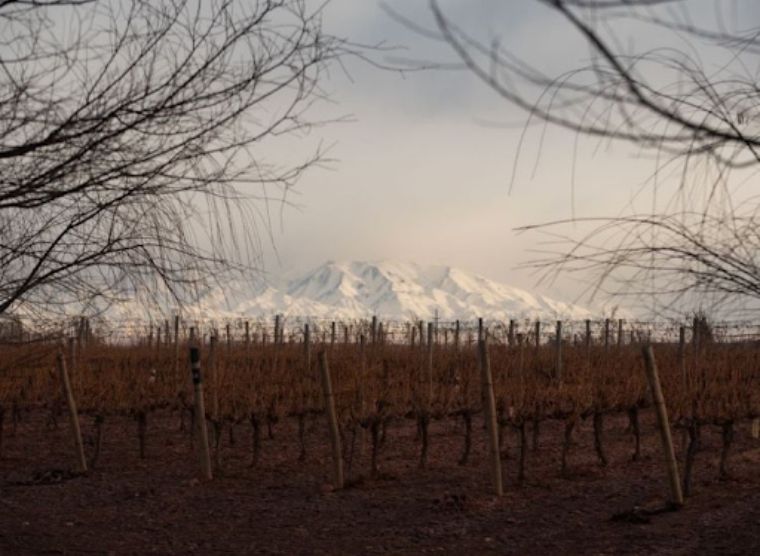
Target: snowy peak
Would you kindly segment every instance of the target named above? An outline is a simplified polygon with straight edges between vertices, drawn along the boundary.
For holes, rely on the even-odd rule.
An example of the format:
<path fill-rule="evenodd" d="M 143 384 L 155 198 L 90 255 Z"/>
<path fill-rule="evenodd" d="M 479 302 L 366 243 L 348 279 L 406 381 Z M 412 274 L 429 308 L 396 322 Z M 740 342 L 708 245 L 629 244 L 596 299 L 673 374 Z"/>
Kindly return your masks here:
<path fill-rule="evenodd" d="M 439 317 L 449 319 L 472 319 L 481 316 L 498 319 L 532 317 L 584 318 L 591 315 L 586 309 L 527 292 L 460 269 L 444 266 L 423 266 L 395 261 L 369 262 L 335 262 L 331 261 L 285 284 L 282 293 L 270 288 L 261 295 L 241 302 L 230 310 L 239 314 L 267 316 L 277 313 L 294 316 L 325 318 L 365 318 L 372 315 L 390 319 L 431 318 L 437 313 Z"/>
<path fill-rule="evenodd" d="M 354 261 L 350 262 L 329 262 L 293 279 L 266 283 L 260 280 L 211 288 L 198 302 L 186 305 L 181 309 L 185 318 L 200 320 L 234 319 L 239 317 L 270 318 L 278 314 L 294 317 L 335 320 L 360 320 L 375 315 L 384 320 L 432 320 L 435 316 L 447 320 L 472 320 L 480 317 L 496 320 L 531 318 L 552 319 L 575 319 L 594 318 L 591 312 L 581 307 L 535 294 L 456 268 L 445 266 L 425 266 L 395 261 L 367 262 Z M 169 301 L 146 304 L 137 299 L 110 307 L 106 317 L 116 320 L 140 320 L 174 313 L 176 309 Z"/>

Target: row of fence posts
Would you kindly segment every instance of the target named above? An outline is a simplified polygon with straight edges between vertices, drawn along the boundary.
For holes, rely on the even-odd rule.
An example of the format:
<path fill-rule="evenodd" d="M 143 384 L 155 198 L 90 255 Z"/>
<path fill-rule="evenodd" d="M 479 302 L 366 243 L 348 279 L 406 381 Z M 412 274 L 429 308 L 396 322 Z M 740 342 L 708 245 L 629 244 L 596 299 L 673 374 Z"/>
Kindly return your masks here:
<path fill-rule="evenodd" d="M 498 431 L 488 348 L 488 331 L 484 326 L 483 319 L 478 319 L 478 355 L 492 475 L 495 493 L 500 496 L 503 492 Z M 653 400 L 662 441 L 671 492 L 671 501 L 677 507 L 684 503 L 667 414 L 651 343 L 642 347 L 649 388 Z M 318 356 L 319 366 L 333 453 L 335 488 L 343 488 L 342 451 L 327 357 L 323 349 Z M 73 394 L 65 358 L 61 349 L 58 354 L 56 362 L 69 412 L 79 471 L 84 473 L 87 469 L 75 400 Z M 189 332 L 191 376 L 194 387 L 195 409 L 197 415 L 206 415 L 199 349 L 195 344 L 196 338 L 195 327 L 190 327 Z M 427 345 L 426 378 L 429 386 L 428 401 L 433 400 L 433 347 L 436 343 L 434 323 L 428 322 L 426 339 L 422 333 L 423 325 L 421 320 L 412 330 L 420 329 L 420 340 Z M 208 430 L 205 418 L 197 419 L 202 475 L 208 479 L 212 479 L 212 472 Z M 556 352 L 553 379 L 562 382 L 562 321 L 557 321 L 554 339 Z M 679 331 L 678 359 L 682 369 L 684 387 L 687 383 L 686 356 L 686 327 L 680 326 Z M 304 327 L 305 356 L 308 364 L 311 358 L 311 332 L 308 323 Z M 696 319 L 691 333 L 696 365 L 700 341 L 698 323 Z M 179 317 L 174 319 L 175 366 L 179 364 Z M 376 343 L 383 324 L 373 318 L 370 333 L 371 340 Z M 591 321 L 586 320 L 585 344 L 588 351 L 592 342 Z M 604 330 L 605 351 L 610 348 L 610 320 L 606 319 Z M 74 338 L 69 338 L 70 366 L 75 367 Z M 279 318 L 275 322 L 275 343 L 283 341 Z M 210 367 L 213 367 L 216 336 L 212 336 L 210 343 Z M 535 348 L 540 348 L 540 322 L 535 322 Z M 523 335 L 516 332 L 511 320 L 509 332 L 522 345 Z M 760 420 L 754 419 L 752 426 L 752 436 L 757 439 Z M 618 321 L 617 346 L 622 344 L 622 321 Z M 455 329 L 455 347 L 459 347 L 460 326 L 458 320 Z M 218 402 L 216 398 L 212 402 L 213 418 L 217 420 Z M 331 327 L 331 344 L 336 340 L 336 329 L 334 321 Z M 229 323 L 226 328 L 228 347 L 232 346 Z M 250 341 L 248 322 L 246 324 L 246 344 Z M 364 334 L 359 338 L 362 354 L 364 349 Z"/>
<path fill-rule="evenodd" d="M 413 346 L 418 345 L 423 346 L 430 342 L 440 345 L 449 346 L 449 332 L 453 336 L 452 343 L 455 348 L 462 346 L 462 336 L 463 328 L 459 320 L 455 320 L 453 329 L 443 328 L 443 342 L 440 341 L 440 330 L 438 324 L 428 323 L 433 326 L 433 334 L 428 341 L 425 332 L 425 321 L 420 320 L 408 327 L 407 340 Z M 343 343 L 358 343 L 361 335 L 365 335 L 373 345 L 386 343 L 389 334 L 383 323 L 374 315 L 369 324 L 369 331 L 360 325 L 343 325 Z M 169 320 L 165 321 L 163 335 L 161 326 L 149 325 L 146 340 L 148 347 L 174 344 L 179 351 L 181 329 L 179 316 L 175 316 L 173 334 L 171 334 Z M 264 345 L 268 344 L 269 334 L 263 330 L 259 336 L 252 335 L 250 321 L 245 320 L 243 324 L 244 330 L 241 342 L 247 347 L 256 341 Z M 525 335 L 518 332 L 518 323 L 514 320 L 509 320 L 506 330 L 506 344 L 515 347 Z M 275 315 L 273 329 L 273 342 L 278 345 L 286 343 L 284 323 L 280 315 Z M 329 344 L 334 345 L 338 340 L 338 322 L 331 321 L 329 327 Z M 535 321 L 533 334 L 536 347 L 541 344 L 542 325 L 541 321 Z M 240 342 L 233 338 L 231 324 L 225 323 L 225 339 L 228 346 Z M 611 319 L 606 319 L 604 323 L 604 341 L 606 347 L 610 344 L 611 332 Z M 618 320 L 617 344 L 619 348 L 624 342 L 623 319 Z M 557 332 L 553 337 L 553 341 L 558 344 L 558 338 L 562 338 L 562 321 L 557 321 Z M 323 329 L 321 340 L 323 344 L 328 344 L 328 329 Z M 475 340 L 471 331 L 467 332 L 467 345 L 472 345 Z M 586 340 L 590 337 L 590 328 L 591 320 L 586 320 Z M 637 343 L 636 331 L 631 329 L 630 343 Z M 483 325 L 483 318 L 478 320 L 478 339 Z M 291 333 L 289 339 L 291 343 L 296 340 L 296 335 Z M 639 343 L 647 343 L 652 335 L 648 334 L 645 340 Z M 191 332 L 196 327 L 188 327 Z M 578 344 L 577 334 L 574 342 Z"/>
<path fill-rule="evenodd" d="M 503 483 L 496 409 L 487 339 L 487 330 L 482 327 L 482 320 L 479 325 L 478 351 L 486 425 L 488 435 L 489 457 L 494 491 L 497 496 L 503 495 Z M 656 365 L 651 346 L 647 345 L 643 352 L 646 364 L 647 376 L 654 399 L 656 413 L 664 450 L 673 504 L 679 506 L 684 504 L 665 403 L 658 378 Z M 204 395 L 203 378 L 200 362 L 200 349 L 196 346 L 190 346 L 190 367 L 194 393 L 194 406 L 196 414 L 201 417 L 196 420 L 201 472 L 204 478 L 210 481 L 213 477 Z M 332 449 L 333 473 L 333 484 L 336 489 L 343 489 L 344 481 L 341 439 L 334 402 L 332 383 L 326 354 L 324 350 L 318 354 L 322 388 Z M 71 386 L 65 358 L 61 349 L 56 360 L 70 417 L 77 458 L 78 472 L 87 472 L 87 467 L 76 405 Z M 429 396 L 431 401 L 433 394 L 432 355 L 433 324 L 428 323 L 427 373 L 430 387 Z M 310 336 L 307 324 L 305 330 L 306 357 L 310 358 Z M 558 373 L 554 379 L 562 380 Z M 209 367 L 214 367 L 212 357 Z M 212 411 L 217 411 L 215 402 Z M 211 352 L 215 343 L 212 339 Z"/>

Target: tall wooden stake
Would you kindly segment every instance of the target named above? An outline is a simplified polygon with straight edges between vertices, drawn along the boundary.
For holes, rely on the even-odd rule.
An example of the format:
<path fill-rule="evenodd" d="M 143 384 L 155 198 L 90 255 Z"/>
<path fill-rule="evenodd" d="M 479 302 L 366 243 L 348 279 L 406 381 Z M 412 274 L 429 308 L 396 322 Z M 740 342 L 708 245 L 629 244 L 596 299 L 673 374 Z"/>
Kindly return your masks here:
<path fill-rule="evenodd" d="M 605 353 L 607 353 L 609 349 L 610 343 L 610 319 L 605 319 L 604 328 L 604 343 Z"/>
<path fill-rule="evenodd" d="M 503 495 L 503 486 L 499 442 L 499 437 L 496 416 L 496 409 L 489 355 L 487 347 L 487 340 L 481 339 L 479 342 L 479 359 L 480 365 L 484 407 L 490 452 L 489 450 L 491 473 L 495 493 L 498 497 Z"/>
<path fill-rule="evenodd" d="M 673 445 L 666 406 L 659 379 L 655 358 L 651 345 L 646 345 L 643 349 L 647 378 L 653 395 L 658 424 L 661 436 L 671 494 L 671 503 L 678 507 L 682 506 L 684 502 L 678 468 Z"/>
<path fill-rule="evenodd" d="M 333 463 L 334 489 L 342 489 L 344 485 L 343 467 L 342 450 L 341 441 L 334 401 L 331 379 L 326 355 L 324 351 L 319 351 L 318 358 L 321 373 L 323 394 L 324 395 L 333 454 Z"/>
<path fill-rule="evenodd" d="M 554 378 L 559 382 L 563 381 L 562 380 L 562 370 L 563 372 L 562 363 L 562 321 L 558 320 L 556 323 L 555 352 L 556 359 L 555 362 L 555 374 Z"/>
<path fill-rule="evenodd" d="M 427 410 L 431 411 L 434 395 L 433 365 L 433 340 L 434 326 L 432 322 L 429 321 L 427 331 L 427 376 L 429 384 L 429 388 Z"/>
<path fill-rule="evenodd" d="M 624 322 L 623 319 L 618 319 L 618 324 L 617 345 L 618 350 L 622 347 L 623 339 L 623 326 Z"/>
<path fill-rule="evenodd" d="M 87 471 L 87 467 L 81 433 L 76 403 L 72 390 L 67 370 L 65 358 L 63 352 L 59 351 L 57 355 L 57 365 L 61 379 L 63 390 L 67 403 L 74 442 L 76 450 L 78 469 L 79 472 L 84 473 Z"/>
<path fill-rule="evenodd" d="M 179 335 L 180 319 L 179 315 L 175 315 L 174 322 L 174 345 L 175 349 L 174 358 L 174 366 L 175 376 L 177 375 L 179 368 L 180 343 L 179 339 Z M 168 335 L 167 337 L 167 343 L 169 340 Z"/>
<path fill-rule="evenodd" d="M 195 421 L 197 425 L 197 433 L 199 438 L 200 450 L 200 458 L 201 470 L 205 478 L 209 480 L 213 479 L 211 461 L 209 447 L 209 443 L 204 398 L 199 349 L 196 347 L 190 347 L 190 355 L 192 379 L 194 387 L 194 395 Z"/>

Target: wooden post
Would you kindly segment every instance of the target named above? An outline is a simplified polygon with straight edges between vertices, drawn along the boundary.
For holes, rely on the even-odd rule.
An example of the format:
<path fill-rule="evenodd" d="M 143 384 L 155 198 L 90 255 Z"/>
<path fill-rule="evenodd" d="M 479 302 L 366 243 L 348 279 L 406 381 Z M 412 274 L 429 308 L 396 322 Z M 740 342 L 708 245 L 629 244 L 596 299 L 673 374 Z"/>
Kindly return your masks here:
<path fill-rule="evenodd" d="M 279 345 L 282 341 L 280 330 L 280 314 L 275 315 L 274 328 L 274 344 Z"/>
<path fill-rule="evenodd" d="M 618 350 L 622 348 L 623 338 L 623 323 L 624 323 L 623 319 L 618 319 L 618 327 L 617 342 L 617 346 Z"/>
<path fill-rule="evenodd" d="M 201 470 L 205 478 L 209 480 L 213 479 L 209 445 L 208 434 L 205 411 L 203 388 L 200 361 L 200 355 L 198 347 L 191 347 L 190 351 L 191 371 L 194 388 L 194 399 L 195 421 L 197 425 L 197 431 L 200 447 L 200 458 Z"/>
<path fill-rule="evenodd" d="M 175 315 L 174 322 L 174 343 L 175 347 L 174 360 L 174 365 L 175 377 L 179 370 L 179 366 L 180 344 L 179 337 L 180 319 L 179 315 Z M 167 339 L 168 342 L 168 336 Z"/>
<path fill-rule="evenodd" d="M 666 406 L 659 379 L 655 358 L 651 345 L 646 345 L 643 349 L 647 377 L 654 400 L 655 407 L 666 464 L 671 493 L 671 503 L 677 507 L 682 506 L 684 502 L 678 468 L 673 445 Z"/>
<path fill-rule="evenodd" d="M 333 456 L 333 463 L 334 489 L 342 489 L 344 485 L 342 450 L 341 441 L 334 401 L 331 379 L 326 355 L 324 351 L 320 351 L 318 357 L 322 381 L 322 387 L 324 396 L 330 434 Z"/>
<path fill-rule="evenodd" d="M 227 351 L 229 352 L 231 348 L 232 340 L 231 327 L 229 323 L 227 323 L 225 327 L 226 337 Z"/>
<path fill-rule="evenodd" d="M 590 354 L 591 340 L 592 340 L 591 335 L 591 320 L 586 318 L 585 325 L 585 345 L 587 357 L 588 358 Z"/>
<path fill-rule="evenodd" d="M 481 339 L 479 342 L 479 359 L 481 372 L 482 392 L 483 403 L 485 414 L 489 445 L 489 451 L 491 472 L 494 490 L 497 496 L 503 496 L 503 486 L 500 454 L 499 439 L 496 417 L 496 409 L 489 355 L 487 347 L 487 340 Z"/>
<path fill-rule="evenodd" d="M 540 346 L 540 337 L 541 323 L 538 319 L 535 323 L 535 341 L 536 355 L 538 355 L 538 353 Z"/>
<path fill-rule="evenodd" d="M 309 376 L 310 371 L 311 367 L 311 340 L 310 327 L 307 322 L 304 326 L 304 347 L 305 369 L 305 375 Z"/>
<path fill-rule="evenodd" d="M 432 409 L 432 405 L 434 396 L 433 364 L 433 343 L 434 326 L 432 322 L 428 322 L 427 335 L 427 376 L 429 384 L 428 407 L 427 406 L 428 411 Z"/>
<path fill-rule="evenodd" d="M 608 317 L 606 320 L 605 318 L 604 339 L 604 345 L 605 353 L 608 352 L 610 343 L 610 320 Z"/>
<path fill-rule="evenodd" d="M 555 354 L 555 374 L 554 378 L 559 382 L 563 381 L 562 380 L 562 370 L 563 372 L 562 363 L 563 365 L 562 356 L 562 321 L 558 320 L 556 323 Z"/>
<path fill-rule="evenodd" d="M 370 336 L 371 340 L 371 344 L 374 345 L 377 343 L 377 324 L 378 326 L 377 316 L 372 315 L 371 326 L 371 334 Z"/>
<path fill-rule="evenodd" d="M 750 432 L 751 438 L 756 440 L 760 438 L 760 417 L 756 417 L 752 419 L 751 424 Z"/>
<path fill-rule="evenodd" d="M 69 378 L 70 382 L 75 382 L 75 378 L 77 371 L 77 348 L 75 340 L 73 337 L 68 337 L 68 354 L 69 358 L 68 367 L 67 372 L 68 370 Z M 73 374 L 74 378 L 71 378 Z"/>
<path fill-rule="evenodd" d="M 478 342 L 479 342 L 484 339 L 483 323 L 483 319 L 482 318 L 478 318 Z"/>
<path fill-rule="evenodd" d="M 247 352 L 248 350 L 251 342 L 250 329 L 250 325 L 249 321 L 246 320 L 244 324 L 245 330 L 245 346 Z"/>
<path fill-rule="evenodd" d="M 209 337 L 209 346 L 208 363 L 209 383 L 211 391 L 211 402 L 212 406 L 211 411 L 211 418 L 215 426 L 219 423 L 219 400 L 218 383 L 217 350 L 218 339 L 215 333 Z M 215 444 L 220 439 L 214 438 Z"/>
<path fill-rule="evenodd" d="M 77 470 L 82 473 L 87 472 L 87 467 L 81 433 L 76 403 L 72 390 L 67 370 L 65 358 L 63 352 L 59 351 L 57 355 L 57 364 L 62 384 L 64 396 L 67 403 L 72 431 L 72 434 L 75 446 L 77 459 Z"/>
<path fill-rule="evenodd" d="M 678 363 L 681 370 L 683 385 L 685 387 L 687 382 L 686 361 L 685 336 L 685 327 L 680 325 L 679 330 L 679 336 L 678 359 Z"/>
<path fill-rule="evenodd" d="M 335 345 L 336 341 L 336 322 L 332 320 L 331 325 L 331 338 L 330 343 L 331 347 Z"/>
<path fill-rule="evenodd" d="M 456 320 L 455 325 L 454 338 L 455 350 L 458 354 L 460 347 L 460 340 L 461 328 L 460 321 Z"/>

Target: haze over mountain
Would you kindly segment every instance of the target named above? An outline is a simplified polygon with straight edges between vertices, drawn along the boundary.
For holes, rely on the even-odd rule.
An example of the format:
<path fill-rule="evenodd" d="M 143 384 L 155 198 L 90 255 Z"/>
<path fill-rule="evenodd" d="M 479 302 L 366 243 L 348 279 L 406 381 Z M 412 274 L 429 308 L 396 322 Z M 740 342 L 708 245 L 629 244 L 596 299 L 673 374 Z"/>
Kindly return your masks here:
<path fill-rule="evenodd" d="M 474 319 L 482 316 L 489 319 L 530 318 L 553 318 L 578 319 L 594 317 L 589 310 L 570 303 L 559 301 L 494 281 L 464 270 L 447 266 L 425 266 L 395 261 L 369 262 L 334 262 L 330 261 L 300 276 L 266 283 L 230 285 L 212 290 L 197 303 L 183 309 L 183 314 L 192 318 L 270 317 L 277 314 L 294 317 L 341 320 L 360 319 L 375 315 L 384 319 L 432 319 L 437 314 L 440 319 Z M 145 311 L 129 303 L 113 308 L 114 314 L 124 318 L 134 317 L 133 311 Z"/>

